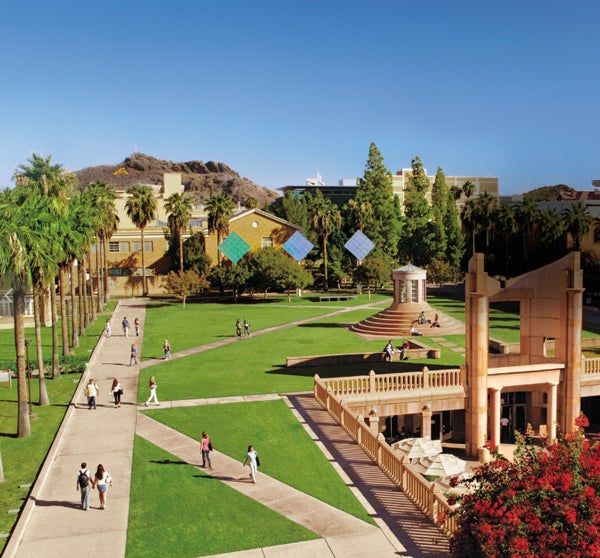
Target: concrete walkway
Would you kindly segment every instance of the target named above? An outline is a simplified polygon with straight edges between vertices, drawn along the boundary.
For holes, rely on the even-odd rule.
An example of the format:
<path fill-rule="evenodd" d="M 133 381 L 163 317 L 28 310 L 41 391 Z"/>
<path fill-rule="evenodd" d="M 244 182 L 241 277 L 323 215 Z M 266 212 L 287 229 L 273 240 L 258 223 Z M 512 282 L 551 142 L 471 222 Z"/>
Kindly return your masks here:
<path fill-rule="evenodd" d="M 199 457 L 198 442 L 157 422 L 138 412 L 137 393 L 139 366 L 128 366 L 130 345 L 133 341 L 141 348 L 141 338 L 123 336 L 120 323 L 126 315 L 132 325 L 136 316 L 145 324 L 145 304 L 142 300 L 120 301 L 111 319 L 113 337 L 100 340 L 34 487 L 4 552 L 5 557 L 60 557 L 84 553 L 100 558 L 125 556 L 133 443 L 135 432 L 183 460 L 197 466 Z M 310 434 L 378 523 L 378 529 L 261 473 L 256 485 L 246 481 L 247 473 L 239 462 L 216 452 L 214 477 L 321 535 L 324 539 L 226 554 L 232 558 L 299 557 L 330 558 L 355 558 L 403 556 L 407 558 L 440 558 L 448 556 L 448 541 L 406 497 L 401 493 L 315 401 L 311 394 L 300 394 L 287 397 L 288 404 Z M 90 512 L 82 513 L 79 504 L 79 494 L 76 490 L 76 475 L 81 461 L 86 461 L 92 473 L 101 462 L 114 478 L 114 486 L 109 492 L 106 511 L 99 511 L 97 491 L 90 491 Z M 161 402 L 163 407 L 268 399 L 281 396 L 269 395 L 172 402 Z M 82 390 L 91 376 L 101 388 L 98 409 L 89 411 Z M 113 377 L 119 378 L 125 392 L 121 408 L 114 408 L 109 392 Z M 237 341 L 233 338 L 186 351 L 186 355 Z M 320 316 L 257 332 L 254 335 L 324 318 Z M 355 308 L 342 308 L 327 315 L 339 314 Z M 178 352 L 173 358 L 184 356 Z"/>

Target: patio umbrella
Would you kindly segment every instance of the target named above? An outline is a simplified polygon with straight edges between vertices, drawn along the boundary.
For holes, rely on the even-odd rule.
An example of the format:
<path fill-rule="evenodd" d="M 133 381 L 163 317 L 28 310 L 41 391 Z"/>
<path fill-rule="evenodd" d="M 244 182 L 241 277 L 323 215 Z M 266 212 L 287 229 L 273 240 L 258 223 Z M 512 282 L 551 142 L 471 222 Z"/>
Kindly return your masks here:
<path fill-rule="evenodd" d="M 408 438 L 392 444 L 392 448 L 398 451 L 411 460 L 423 457 L 434 456 L 442 452 L 441 443 L 438 441 L 433 441 L 427 438 Z"/>
<path fill-rule="evenodd" d="M 467 466 L 467 462 L 451 454 L 440 453 L 436 455 L 423 457 L 419 459 L 419 463 L 424 469 L 423 474 L 427 475 L 444 477 L 452 475 L 458 475 L 464 472 Z"/>

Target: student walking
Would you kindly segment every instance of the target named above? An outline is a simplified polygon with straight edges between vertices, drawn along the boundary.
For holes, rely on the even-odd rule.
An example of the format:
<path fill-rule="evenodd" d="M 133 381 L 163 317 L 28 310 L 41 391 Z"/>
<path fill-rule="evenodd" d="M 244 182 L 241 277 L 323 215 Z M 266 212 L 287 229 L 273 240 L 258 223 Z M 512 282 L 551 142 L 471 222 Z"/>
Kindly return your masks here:
<path fill-rule="evenodd" d="M 122 323 L 123 333 L 125 337 L 128 337 L 129 327 L 129 322 L 126 316 L 123 320 Z"/>
<path fill-rule="evenodd" d="M 77 475 L 76 490 L 81 492 L 81 506 L 83 510 L 88 511 L 89 507 L 89 499 L 90 487 L 92 484 L 92 476 L 87 468 L 87 464 L 83 461 Z"/>
<path fill-rule="evenodd" d="M 91 377 L 84 390 L 84 394 L 87 398 L 88 404 L 88 410 L 96 409 L 96 396 L 100 393 L 97 385 Z"/>
<path fill-rule="evenodd" d="M 238 318 L 236 322 L 236 333 L 238 337 L 241 337 L 242 333 L 242 323 L 240 319 Z"/>
<path fill-rule="evenodd" d="M 260 462 L 257 454 L 252 445 L 249 445 L 247 453 L 246 458 L 243 464 L 244 466 L 249 465 L 250 469 L 250 478 L 252 483 L 256 483 L 256 476 L 257 468 Z"/>
<path fill-rule="evenodd" d="M 111 336 L 111 327 L 110 320 L 108 320 L 106 321 L 105 330 L 105 336 L 108 338 L 112 337 Z"/>
<path fill-rule="evenodd" d="M 159 400 L 158 402 L 156 390 L 157 390 L 157 385 L 155 381 L 154 376 L 151 376 L 149 381 L 150 395 L 148 399 L 145 403 L 145 406 L 148 406 L 151 401 L 154 401 L 156 405 L 160 405 Z"/>
<path fill-rule="evenodd" d="M 244 318 L 244 335 L 246 336 L 250 336 L 250 323 L 248 319 L 246 318 Z"/>
<path fill-rule="evenodd" d="M 131 344 L 130 356 L 130 360 L 129 367 L 133 364 L 137 365 L 138 364 L 137 353 L 137 348 L 135 344 Z"/>
<path fill-rule="evenodd" d="M 202 467 L 205 468 L 207 462 L 210 470 L 213 469 L 211 460 L 210 453 L 213 450 L 212 445 L 210 438 L 207 433 L 208 432 L 202 431 L 202 437 L 200 442 L 202 458 Z"/>
<path fill-rule="evenodd" d="M 115 378 L 113 381 L 111 389 L 111 394 L 113 395 L 114 399 L 115 408 L 120 407 L 121 405 L 121 397 L 123 393 L 123 391 L 121 386 L 118 380 Z"/>
<path fill-rule="evenodd" d="M 134 325 L 136 337 L 140 335 L 141 327 L 141 323 L 139 319 L 139 318 L 136 317 L 134 321 Z"/>
<path fill-rule="evenodd" d="M 169 343 L 167 339 L 165 339 L 163 343 L 163 347 L 164 355 L 165 360 L 170 360 L 171 358 L 171 348 Z"/>
<path fill-rule="evenodd" d="M 106 500 L 109 486 L 112 487 L 112 479 L 110 475 L 104 468 L 102 464 L 99 464 L 96 472 L 94 476 L 94 481 L 93 488 L 97 488 L 98 490 L 100 505 L 100 510 L 106 509 Z"/>

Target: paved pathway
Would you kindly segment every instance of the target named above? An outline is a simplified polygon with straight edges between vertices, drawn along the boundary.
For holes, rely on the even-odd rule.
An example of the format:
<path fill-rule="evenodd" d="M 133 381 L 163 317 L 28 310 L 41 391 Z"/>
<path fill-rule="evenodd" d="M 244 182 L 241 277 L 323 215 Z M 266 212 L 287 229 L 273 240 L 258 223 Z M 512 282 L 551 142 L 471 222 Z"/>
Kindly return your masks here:
<path fill-rule="evenodd" d="M 197 465 L 199 455 L 197 442 L 138 412 L 137 393 L 139 366 L 128 366 L 131 341 L 141 346 L 141 339 L 123 337 L 120 324 L 126 314 L 131 324 L 136 316 L 144 322 L 146 305 L 142 300 L 120 301 L 111 319 L 113 336 L 100 340 L 51 450 L 4 552 L 5 557 L 58 557 L 79 554 L 86 548 L 95 558 L 125 556 L 133 441 L 133 435 L 137 433 L 191 464 Z M 315 401 L 311 394 L 300 394 L 287 397 L 290 407 L 378 523 L 378 529 L 263 474 L 256 485 L 246 482 L 246 474 L 239 462 L 217 452 L 215 476 L 240 491 L 321 535 L 320 540 L 226 554 L 231 558 L 299 557 L 330 558 L 355 558 L 403 556 L 407 558 L 440 558 L 448 556 L 448 540 L 401 493 Z M 91 471 L 102 462 L 114 478 L 114 487 L 109 491 L 107 511 L 100 511 L 95 490 L 90 495 L 92 508 L 84 515 L 79 506 L 79 493 L 75 490 L 77 468 L 82 460 L 86 460 Z M 171 402 L 161 402 L 164 407 L 277 398 L 281 396 L 269 395 Z M 100 388 L 98 411 L 88 411 L 82 389 L 89 377 L 94 377 Z M 125 392 L 121 408 L 115 409 L 108 394 L 114 376 L 119 378 Z M 324 318 L 320 316 L 252 333 L 258 335 L 277 329 Z M 188 354 L 237 341 L 233 338 L 184 352 Z M 338 309 L 327 316 L 352 311 L 354 307 Z M 173 358 L 184 356 L 178 352 Z"/>

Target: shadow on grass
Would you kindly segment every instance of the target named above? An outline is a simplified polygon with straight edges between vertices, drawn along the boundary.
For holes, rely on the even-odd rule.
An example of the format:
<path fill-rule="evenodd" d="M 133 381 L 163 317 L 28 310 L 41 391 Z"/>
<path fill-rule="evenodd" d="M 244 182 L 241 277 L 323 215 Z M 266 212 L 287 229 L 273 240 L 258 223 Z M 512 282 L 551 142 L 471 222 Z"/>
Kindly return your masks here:
<path fill-rule="evenodd" d="M 187 461 L 177 460 L 163 459 L 165 460 L 152 460 L 149 462 L 153 463 L 165 465 L 188 465 Z"/>
<path fill-rule="evenodd" d="M 325 323 L 308 323 L 300 324 L 296 327 L 303 328 L 333 328 L 348 327 L 348 325 L 344 323 L 338 323 L 329 322 Z"/>

